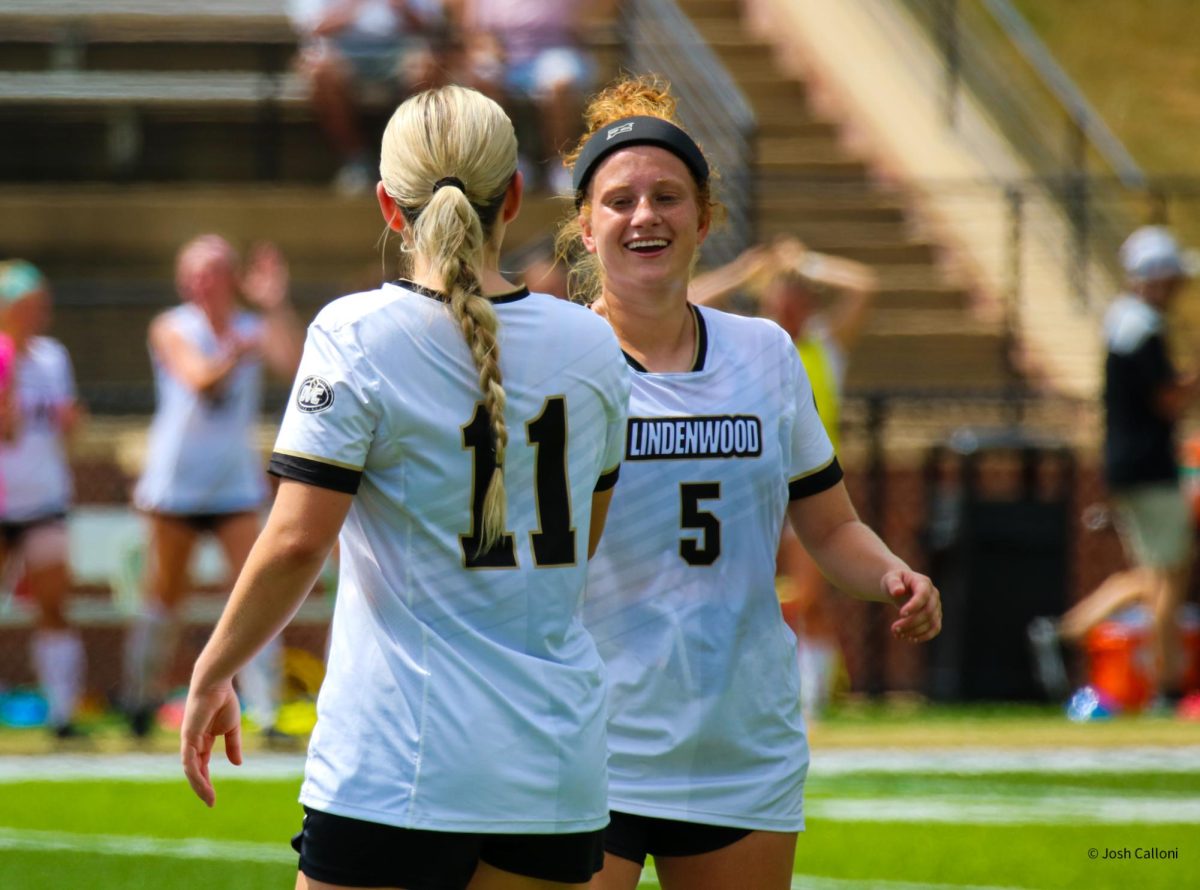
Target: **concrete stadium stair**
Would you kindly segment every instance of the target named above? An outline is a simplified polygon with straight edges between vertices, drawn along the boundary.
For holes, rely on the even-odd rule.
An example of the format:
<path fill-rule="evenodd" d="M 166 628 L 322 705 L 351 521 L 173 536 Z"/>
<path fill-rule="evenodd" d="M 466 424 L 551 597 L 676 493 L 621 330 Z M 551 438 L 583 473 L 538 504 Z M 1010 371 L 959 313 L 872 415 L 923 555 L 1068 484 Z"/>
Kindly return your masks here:
<path fill-rule="evenodd" d="M 997 323 L 977 317 L 965 282 L 950 275 L 942 263 L 941 250 L 913 222 L 902 194 L 877 182 L 867 163 L 844 146 L 839 122 L 821 118 L 811 105 L 805 83 L 789 78 L 775 62 L 775 47 L 751 35 L 743 25 L 739 0 L 679 0 L 681 6 L 733 75 L 758 116 L 756 222 L 760 240 L 792 233 L 816 250 L 856 259 L 875 268 L 881 285 L 874 312 L 849 364 L 849 389 L 1002 389 L 1012 382 L 1003 334 Z"/>

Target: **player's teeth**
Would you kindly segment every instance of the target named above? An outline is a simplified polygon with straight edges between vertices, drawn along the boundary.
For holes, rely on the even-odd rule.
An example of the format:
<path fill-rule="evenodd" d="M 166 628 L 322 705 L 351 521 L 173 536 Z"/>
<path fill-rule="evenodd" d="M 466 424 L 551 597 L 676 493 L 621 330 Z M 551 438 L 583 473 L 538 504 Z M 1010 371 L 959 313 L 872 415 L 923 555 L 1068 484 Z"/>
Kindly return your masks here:
<path fill-rule="evenodd" d="M 667 241 L 660 239 L 655 239 L 651 240 L 630 242 L 629 247 L 632 249 L 662 247 L 667 246 Z"/>

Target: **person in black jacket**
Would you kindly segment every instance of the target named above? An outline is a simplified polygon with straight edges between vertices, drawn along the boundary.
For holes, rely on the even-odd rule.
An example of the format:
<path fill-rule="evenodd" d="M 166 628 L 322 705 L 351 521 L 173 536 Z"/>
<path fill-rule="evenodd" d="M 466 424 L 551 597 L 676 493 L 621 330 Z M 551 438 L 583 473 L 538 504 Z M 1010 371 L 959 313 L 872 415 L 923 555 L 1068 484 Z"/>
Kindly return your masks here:
<path fill-rule="evenodd" d="M 1031 639 L 1044 653 L 1060 639 L 1073 644 L 1104 619 L 1130 605 L 1142 604 L 1150 613 L 1150 644 L 1154 659 L 1151 681 L 1160 695 L 1177 697 L 1184 663 L 1176 616 L 1185 594 L 1192 558 L 1193 518 L 1180 486 L 1176 441 L 1176 423 L 1200 390 L 1196 374 L 1179 374 L 1170 358 L 1167 337 L 1167 312 L 1191 276 L 1186 256 L 1167 229 L 1150 225 L 1136 230 L 1122 246 L 1120 256 L 1128 288 L 1113 301 L 1103 322 L 1106 347 L 1104 398 L 1105 415 L 1103 469 L 1118 528 L 1131 568 L 1115 573 L 1055 623 L 1038 618 L 1030 628 Z"/>

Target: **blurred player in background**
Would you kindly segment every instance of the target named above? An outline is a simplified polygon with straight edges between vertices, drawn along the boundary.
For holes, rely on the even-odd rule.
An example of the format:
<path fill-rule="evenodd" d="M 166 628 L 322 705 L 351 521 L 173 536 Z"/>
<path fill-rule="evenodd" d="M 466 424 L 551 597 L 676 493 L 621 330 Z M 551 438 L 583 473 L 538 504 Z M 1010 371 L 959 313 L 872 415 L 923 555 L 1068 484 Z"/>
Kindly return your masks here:
<path fill-rule="evenodd" d="M 795 344 L 813 390 L 817 410 L 836 453 L 840 452 L 840 416 L 849 354 L 858 341 L 869 314 L 878 284 L 874 272 L 862 263 L 813 251 L 793 236 L 750 248 L 729 264 L 693 278 L 688 297 L 697 304 L 721 307 L 737 294 L 753 300 L 762 315 L 778 323 Z M 845 668 L 827 581 L 789 527 L 784 526 L 777 560 L 784 616 L 797 635 L 801 665 L 802 699 L 807 718 L 821 713 L 829 702 L 838 677 L 844 675 Z M 831 291 L 835 295 L 828 309 L 822 309 L 821 293 Z"/>
<path fill-rule="evenodd" d="M 81 416 L 70 359 L 62 343 L 44 335 L 50 320 L 50 292 L 48 282 L 32 264 L 18 260 L 0 263 L 0 324 L 11 352 L 2 398 L 0 461 L 0 575 L 23 581 L 38 606 L 37 624 L 31 640 L 31 655 L 36 678 L 48 701 L 50 729 L 62 739 L 78 734 L 72 721 L 83 688 L 87 656 L 79 634 L 67 624 L 66 603 L 70 582 L 66 517 L 73 491 L 66 451 L 67 440 L 79 424 Z"/>
<path fill-rule="evenodd" d="M 413 262 L 411 278 L 336 300 L 314 320 L 270 468 L 282 478 L 274 507 L 218 626 L 195 666 L 182 735 L 184 769 L 197 795 L 212 805 L 209 758 L 218 735 L 234 763 L 240 761 L 238 705 L 230 679 L 285 624 L 310 588 L 340 530 L 340 578 L 329 658 L 301 794 L 306 813 L 301 835 L 299 888 L 346 886 L 504 890 L 583 888 L 602 862 L 602 830 L 607 821 L 604 674 L 596 646 L 579 621 L 587 561 L 601 533 L 624 438 L 629 379 L 611 329 L 584 308 L 510 284 L 498 270 L 502 239 L 519 209 L 523 185 L 512 124 L 497 103 L 472 90 L 450 86 L 412 97 L 396 111 L 384 134 L 378 199 L 384 218 Z"/>
<path fill-rule="evenodd" d="M 654 855 L 658 878 L 666 890 L 782 890 L 791 886 L 797 831 L 803 827 L 803 786 L 808 760 L 794 638 L 782 621 L 774 584 L 776 550 L 785 514 L 811 555 L 837 586 L 863 599 L 895 603 L 901 611 L 891 630 L 899 638 L 923 642 L 939 632 L 941 612 L 938 592 L 927 577 L 914 572 L 857 519 L 796 349 L 778 325 L 695 306 L 687 300 L 690 274 L 714 213 L 707 162 L 696 143 L 674 123 L 675 101 L 663 84 L 647 79 L 619 81 L 593 98 L 586 114 L 588 134 L 567 159 L 573 170 L 579 217 L 562 231 L 560 252 L 577 237 L 593 260 L 581 272 L 592 280 L 593 308 L 612 324 L 634 374 L 622 486 L 614 496 L 610 527 L 589 570 L 585 620 L 608 666 L 610 686 L 610 822 L 605 867 L 592 885 L 603 890 L 631 890 L 638 885 L 646 855 Z"/>
<path fill-rule="evenodd" d="M 177 257 L 176 283 L 182 304 L 157 316 L 150 325 L 148 341 L 156 384 L 157 406 L 148 436 L 146 464 L 134 492 L 134 505 L 145 514 L 149 528 L 146 589 L 142 610 L 127 636 L 124 699 L 135 735 L 144 736 L 152 729 L 156 709 L 163 700 L 180 631 L 182 606 L 189 591 L 188 565 L 196 544 L 203 534 L 212 534 L 220 545 L 232 578 L 237 576 L 258 533 L 258 514 L 269 492 L 256 436 L 261 407 L 263 366 L 290 381 L 299 362 L 303 333 L 288 300 L 288 268 L 275 248 L 261 245 L 252 255 L 244 276 L 235 250 L 219 235 L 202 235 L 185 244 Z M 239 678 L 248 713 L 263 730 L 272 729 L 279 697 L 279 651 L 276 643 Z M 238 295 L 244 297 L 257 312 L 238 308 Z"/>

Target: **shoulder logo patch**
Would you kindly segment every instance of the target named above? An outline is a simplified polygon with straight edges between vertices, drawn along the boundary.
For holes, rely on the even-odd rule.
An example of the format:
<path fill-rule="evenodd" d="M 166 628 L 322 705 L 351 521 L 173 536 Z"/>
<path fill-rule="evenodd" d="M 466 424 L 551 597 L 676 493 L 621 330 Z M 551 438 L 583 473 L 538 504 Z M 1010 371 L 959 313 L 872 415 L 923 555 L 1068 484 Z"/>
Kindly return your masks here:
<path fill-rule="evenodd" d="M 320 376 L 310 375 L 303 380 L 298 389 L 296 400 L 297 406 L 300 411 L 306 413 L 317 413 L 325 411 L 333 405 L 334 399 L 334 391 L 332 385 L 326 380 Z"/>

